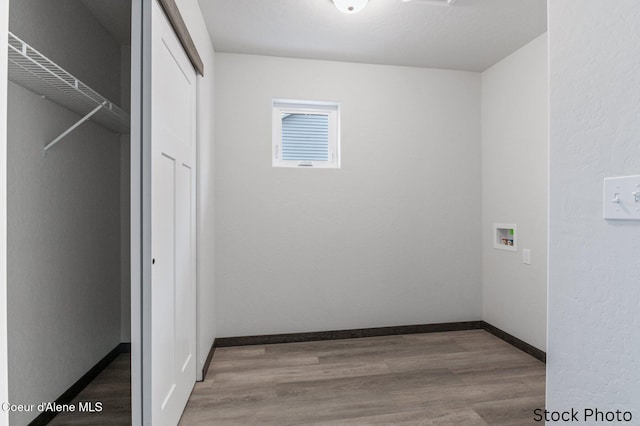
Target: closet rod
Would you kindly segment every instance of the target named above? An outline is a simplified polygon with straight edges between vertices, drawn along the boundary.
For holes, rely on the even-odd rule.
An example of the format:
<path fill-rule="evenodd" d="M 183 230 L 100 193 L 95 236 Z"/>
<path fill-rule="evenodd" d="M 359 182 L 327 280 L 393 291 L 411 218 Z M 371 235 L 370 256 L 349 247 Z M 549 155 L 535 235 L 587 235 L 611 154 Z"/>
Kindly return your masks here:
<path fill-rule="evenodd" d="M 44 147 L 43 151 L 43 155 L 46 155 L 47 151 L 53 147 L 57 143 L 83 123 L 88 120 L 99 111 L 107 105 L 107 101 L 105 101 L 94 109 L 73 125 L 65 131 Z"/>

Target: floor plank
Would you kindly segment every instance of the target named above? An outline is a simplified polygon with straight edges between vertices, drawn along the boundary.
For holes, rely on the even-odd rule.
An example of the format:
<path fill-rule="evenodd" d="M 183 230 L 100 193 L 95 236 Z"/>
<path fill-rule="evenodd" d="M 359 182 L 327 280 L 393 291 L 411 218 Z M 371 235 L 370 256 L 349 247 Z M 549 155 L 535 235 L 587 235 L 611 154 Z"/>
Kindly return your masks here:
<path fill-rule="evenodd" d="M 208 376 L 204 382 L 197 383 L 181 420 L 181 425 L 346 425 L 462 425 L 475 426 L 534 425 L 533 409 L 544 407 L 545 365 L 483 330 L 464 331 L 269 345 L 217 349 Z"/>
<path fill-rule="evenodd" d="M 130 371 L 130 353 L 120 355 L 85 388 L 78 395 L 71 403 L 78 408 L 78 402 L 99 402 L 103 404 L 101 412 L 90 413 L 72 412 L 59 413 L 49 424 L 54 425 L 80 425 L 85 426 L 104 425 L 123 426 L 131 424 Z"/>
<path fill-rule="evenodd" d="M 213 425 L 229 426 L 254 425 L 286 425 L 341 426 L 364 425 L 430 426 L 509 426 L 534 425 L 533 410 L 544 406 L 545 365 L 483 330 L 463 331 L 268 345 L 220 348 L 216 350 L 206 381 L 196 384 L 180 423 L 184 426 Z M 126 354 L 121 356 L 96 378 L 74 401 L 102 401 L 105 409 L 100 413 L 63 413 L 54 418 L 51 425 L 130 425 L 130 357 Z"/>

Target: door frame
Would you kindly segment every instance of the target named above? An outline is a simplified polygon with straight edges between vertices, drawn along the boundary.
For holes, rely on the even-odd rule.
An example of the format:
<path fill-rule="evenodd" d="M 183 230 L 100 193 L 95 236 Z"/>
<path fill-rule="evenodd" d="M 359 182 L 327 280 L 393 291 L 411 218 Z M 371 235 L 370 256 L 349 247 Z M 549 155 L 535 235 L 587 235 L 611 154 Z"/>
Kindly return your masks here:
<path fill-rule="evenodd" d="M 138 426 L 150 423 L 151 393 L 144 389 L 150 390 L 150 355 L 142 350 L 150 344 L 150 321 L 151 257 L 151 208 L 151 168 L 150 107 L 151 45 L 151 2 L 156 0 L 132 0 L 131 61 L 131 136 L 130 150 L 131 156 L 131 242 L 131 386 L 132 424 Z M 7 289 L 7 227 L 7 184 L 6 177 L 7 155 L 7 85 L 3 83 L 0 87 L 0 174 L 0 249 L 0 402 L 8 402 L 8 368 Z M 8 64 L 7 37 L 9 26 L 9 2 L 0 2 L 0 81 L 7 81 Z M 8 412 L 0 410 L 0 426 L 9 425 Z"/>
<path fill-rule="evenodd" d="M 0 129 L 2 129 L 0 137 L 0 181 L 0 403 L 9 401 L 8 386 L 8 359 L 7 294 L 7 180 L 7 96 L 8 53 L 7 42 L 9 26 L 9 1 L 2 1 L 0 7 L 0 81 L 6 82 L 0 85 Z M 0 409 L 0 425 L 9 425 L 9 412 Z"/>
<path fill-rule="evenodd" d="M 131 99 L 130 190 L 131 288 L 131 395 L 132 425 L 139 426 L 151 423 L 150 410 L 151 404 L 150 355 L 143 350 L 150 339 L 150 323 L 145 320 L 150 312 L 150 231 L 150 191 L 151 187 L 150 164 L 151 155 L 150 134 L 150 110 L 151 24 L 151 0 L 132 0 L 131 51 Z"/>
<path fill-rule="evenodd" d="M 132 0 L 131 53 L 131 219 L 131 384 L 132 426 L 151 425 L 152 414 L 151 328 L 151 291 L 152 287 L 151 274 L 152 247 L 151 210 L 152 205 L 151 190 L 152 177 L 151 172 L 152 155 L 151 144 L 151 95 L 152 57 L 152 8 L 154 0 Z M 197 331 L 196 333 L 196 365 L 197 369 Z M 198 326 L 197 311 L 196 313 L 196 332 Z M 198 137 L 196 133 L 196 146 L 198 146 Z"/>

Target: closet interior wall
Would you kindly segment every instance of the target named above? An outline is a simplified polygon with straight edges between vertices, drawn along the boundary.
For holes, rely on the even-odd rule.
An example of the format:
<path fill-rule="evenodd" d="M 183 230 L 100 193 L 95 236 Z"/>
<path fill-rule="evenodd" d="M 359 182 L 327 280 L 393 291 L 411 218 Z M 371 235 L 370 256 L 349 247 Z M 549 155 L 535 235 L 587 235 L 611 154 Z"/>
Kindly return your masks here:
<path fill-rule="evenodd" d="M 8 90 L 8 287 L 9 397 L 12 402 L 27 404 L 55 400 L 118 344 L 129 340 L 128 249 L 129 135 L 119 135 L 91 121 L 80 126 L 43 156 L 43 146 L 78 120 L 80 116 L 9 81 Z M 129 112 L 129 83 L 127 49 L 109 33 L 79 0 L 13 0 L 10 5 L 10 31 L 112 102 Z M 27 424 L 39 413 L 11 413 L 11 424 Z"/>

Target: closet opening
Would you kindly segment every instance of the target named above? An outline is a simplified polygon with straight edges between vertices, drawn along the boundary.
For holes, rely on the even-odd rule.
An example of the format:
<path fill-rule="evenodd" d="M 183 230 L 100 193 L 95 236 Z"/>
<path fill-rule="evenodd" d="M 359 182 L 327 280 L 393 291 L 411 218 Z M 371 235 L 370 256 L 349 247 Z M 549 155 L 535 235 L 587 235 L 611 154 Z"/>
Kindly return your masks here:
<path fill-rule="evenodd" d="M 7 150 L 7 240 L 9 401 L 34 409 L 10 413 L 10 424 L 131 424 L 131 317 L 130 188 L 131 0 L 11 0 L 9 8 Z"/>

